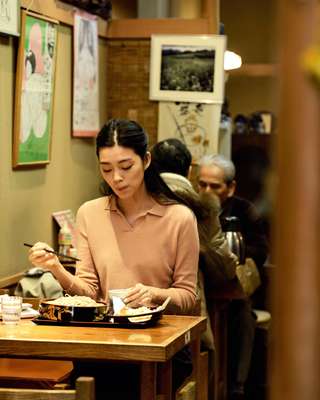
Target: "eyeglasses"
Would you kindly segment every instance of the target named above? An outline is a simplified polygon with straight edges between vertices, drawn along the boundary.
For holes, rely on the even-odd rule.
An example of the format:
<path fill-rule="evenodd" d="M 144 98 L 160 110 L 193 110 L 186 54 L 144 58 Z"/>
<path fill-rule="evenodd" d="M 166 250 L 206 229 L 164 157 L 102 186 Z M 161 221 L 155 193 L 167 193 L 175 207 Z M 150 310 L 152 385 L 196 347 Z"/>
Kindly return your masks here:
<path fill-rule="evenodd" d="M 200 180 L 198 182 L 199 187 L 203 189 L 207 189 L 208 186 L 211 190 L 213 190 L 220 189 L 221 185 L 216 183 L 211 183 Z"/>
<path fill-rule="evenodd" d="M 216 190 L 223 189 L 224 185 L 227 187 L 229 187 L 232 182 L 216 183 L 205 182 L 205 181 L 200 180 L 199 179 L 198 184 L 200 188 L 206 190 L 208 186 L 210 189 L 211 190 L 215 191 Z"/>

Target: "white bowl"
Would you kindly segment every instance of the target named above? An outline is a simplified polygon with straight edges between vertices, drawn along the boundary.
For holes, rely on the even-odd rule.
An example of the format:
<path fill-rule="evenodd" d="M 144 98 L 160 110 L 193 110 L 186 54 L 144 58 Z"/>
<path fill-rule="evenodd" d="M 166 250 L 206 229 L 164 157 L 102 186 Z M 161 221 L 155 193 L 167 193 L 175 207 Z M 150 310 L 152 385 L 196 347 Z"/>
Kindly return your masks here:
<path fill-rule="evenodd" d="M 130 289 L 113 289 L 108 291 L 109 295 L 110 298 L 114 297 L 118 297 L 122 299 L 126 297 L 129 290 Z"/>

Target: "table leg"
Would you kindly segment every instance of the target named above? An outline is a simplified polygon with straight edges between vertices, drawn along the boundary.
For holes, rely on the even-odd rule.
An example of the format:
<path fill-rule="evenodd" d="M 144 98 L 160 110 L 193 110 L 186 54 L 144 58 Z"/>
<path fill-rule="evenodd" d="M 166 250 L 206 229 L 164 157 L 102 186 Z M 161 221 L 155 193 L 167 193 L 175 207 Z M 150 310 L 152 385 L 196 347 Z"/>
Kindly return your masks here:
<path fill-rule="evenodd" d="M 191 345 L 192 358 L 193 368 L 193 373 L 192 373 L 194 381 L 196 382 L 196 399 L 198 400 L 202 400 L 200 394 L 200 382 L 201 378 L 200 373 L 200 338 L 197 339 L 192 341 L 190 345 Z"/>
<path fill-rule="evenodd" d="M 158 372 L 157 370 L 158 384 L 158 394 L 162 396 L 158 398 L 167 400 L 171 400 L 172 398 L 172 360 L 168 360 L 167 362 L 163 363 L 159 363 L 157 364 Z"/>
<path fill-rule="evenodd" d="M 156 400 L 156 370 L 157 372 L 156 363 L 154 362 L 142 362 L 141 364 L 140 375 L 140 399 L 143 400 Z"/>

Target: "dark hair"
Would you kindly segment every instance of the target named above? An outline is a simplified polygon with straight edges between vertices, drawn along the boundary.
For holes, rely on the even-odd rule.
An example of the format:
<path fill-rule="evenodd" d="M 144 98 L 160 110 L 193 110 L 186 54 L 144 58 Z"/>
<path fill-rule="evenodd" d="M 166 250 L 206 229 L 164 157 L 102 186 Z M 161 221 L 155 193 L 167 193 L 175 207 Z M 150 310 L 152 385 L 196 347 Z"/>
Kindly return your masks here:
<path fill-rule="evenodd" d="M 155 166 L 160 173 L 165 172 L 169 172 L 178 174 L 187 177 L 189 172 L 190 164 L 191 166 L 192 157 L 190 152 L 184 143 L 177 139 L 171 138 L 158 142 L 151 150 L 152 158 Z"/>
<path fill-rule="evenodd" d="M 104 147 L 112 147 L 117 144 L 120 146 L 132 149 L 142 160 L 144 160 L 147 152 L 148 144 L 148 136 L 145 131 L 137 122 L 123 119 L 111 119 L 102 128 L 98 134 L 96 140 L 96 153 L 99 158 L 99 150 Z M 175 202 L 185 203 L 181 199 L 172 192 L 160 176 L 152 161 L 151 163 L 144 173 L 144 179 L 147 191 L 152 195 L 162 202 L 173 200 Z M 103 193 L 108 195 L 113 193 L 112 189 L 104 181 L 101 188 Z"/>
<path fill-rule="evenodd" d="M 30 62 L 32 70 L 32 73 L 34 73 L 36 68 L 36 60 L 34 52 L 32 50 L 28 50 L 27 55 L 26 53 L 25 64 L 26 65 L 28 61 Z"/>

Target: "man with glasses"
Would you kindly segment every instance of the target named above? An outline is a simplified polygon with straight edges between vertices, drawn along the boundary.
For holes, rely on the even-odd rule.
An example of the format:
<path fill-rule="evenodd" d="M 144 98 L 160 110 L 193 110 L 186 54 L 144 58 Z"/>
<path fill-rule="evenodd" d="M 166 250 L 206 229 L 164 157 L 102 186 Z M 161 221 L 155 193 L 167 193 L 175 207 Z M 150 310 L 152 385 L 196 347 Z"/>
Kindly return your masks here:
<path fill-rule="evenodd" d="M 259 268 L 263 266 L 268 254 L 268 246 L 262 220 L 259 216 L 256 209 L 252 203 L 247 200 L 234 195 L 236 187 L 235 174 L 235 167 L 233 162 L 220 155 L 206 155 L 200 161 L 200 165 L 198 181 L 198 189 L 200 193 L 213 193 L 219 197 L 221 205 L 220 220 L 223 228 L 225 218 L 231 216 L 236 216 L 239 220 L 241 228 L 241 232 L 244 238 L 246 250 L 246 256 L 252 258 Z"/>
<path fill-rule="evenodd" d="M 206 155 L 200 161 L 200 165 L 198 181 L 198 189 L 200 193 L 212 193 L 219 197 L 221 205 L 220 220 L 223 228 L 226 217 L 234 216 L 238 218 L 245 244 L 246 257 L 252 258 L 255 262 L 258 268 L 261 268 L 266 260 L 268 253 L 268 246 L 262 221 L 257 212 L 253 204 L 246 200 L 234 195 L 236 187 L 235 174 L 235 167 L 233 162 L 220 155 Z M 252 311 L 250 299 L 240 299 L 231 301 L 229 309 L 228 367 L 229 375 L 229 399 L 236 400 L 244 399 L 244 387 L 249 372 L 254 339 L 255 327 L 255 317 Z"/>

